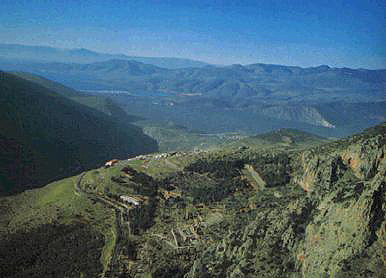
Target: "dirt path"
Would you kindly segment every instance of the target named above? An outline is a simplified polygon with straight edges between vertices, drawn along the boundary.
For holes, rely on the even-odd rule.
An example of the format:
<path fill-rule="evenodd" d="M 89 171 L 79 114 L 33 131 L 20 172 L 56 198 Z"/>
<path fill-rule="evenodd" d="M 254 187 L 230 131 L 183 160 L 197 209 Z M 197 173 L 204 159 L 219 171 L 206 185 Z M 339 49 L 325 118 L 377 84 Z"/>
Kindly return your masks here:
<path fill-rule="evenodd" d="M 164 162 L 166 165 L 174 170 L 181 170 L 181 167 L 176 164 L 173 162 L 167 159 L 165 159 Z"/>
<path fill-rule="evenodd" d="M 253 166 L 246 164 L 243 170 L 243 172 L 250 183 L 255 189 L 257 191 L 263 190 L 265 186 L 266 188 L 266 183 L 254 169 Z"/>
<path fill-rule="evenodd" d="M 78 180 L 74 185 L 75 189 L 74 187 L 74 192 L 77 196 L 81 196 L 81 192 L 82 192 L 80 185 L 84 176 L 85 176 L 86 172 L 83 172 L 80 176 Z"/>

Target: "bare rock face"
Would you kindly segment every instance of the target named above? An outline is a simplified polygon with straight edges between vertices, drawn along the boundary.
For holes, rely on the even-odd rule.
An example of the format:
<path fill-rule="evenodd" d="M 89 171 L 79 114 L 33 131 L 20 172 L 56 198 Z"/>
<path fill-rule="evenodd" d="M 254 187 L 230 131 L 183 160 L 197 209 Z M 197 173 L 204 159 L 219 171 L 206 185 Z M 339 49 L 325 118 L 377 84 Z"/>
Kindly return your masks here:
<path fill-rule="evenodd" d="M 383 259 L 382 255 L 385 225 L 385 196 L 386 186 L 385 175 L 386 171 L 385 150 L 385 124 L 367 132 L 345 141 L 341 141 L 328 146 L 302 153 L 295 163 L 299 170 L 293 177 L 293 181 L 311 194 L 318 204 L 313 213 L 313 219 L 307 227 L 304 240 L 300 244 L 296 254 L 298 267 L 302 272 L 302 277 L 323 277 L 323 275 L 332 275 L 338 277 L 379 277 L 383 267 Z"/>
<path fill-rule="evenodd" d="M 381 234 L 385 227 L 384 219 L 385 211 L 385 181 L 384 174 L 378 173 L 373 179 L 365 184 L 352 178 L 352 186 L 327 194 L 316 208 L 316 214 L 311 223 L 307 226 L 305 238 L 298 250 L 299 264 L 304 277 L 320 277 L 325 274 L 332 275 L 343 275 L 338 277 L 365 277 L 377 277 L 383 266 L 382 252 L 384 239 Z M 353 264 L 354 260 L 358 263 Z"/>
<path fill-rule="evenodd" d="M 306 191 L 313 191 L 315 187 L 319 190 L 327 185 L 332 186 L 347 170 L 359 179 L 366 180 L 370 180 L 381 170 L 382 166 L 385 162 L 385 154 L 386 150 L 385 141 L 385 130 L 380 128 L 379 133 L 373 136 L 359 136 L 343 141 L 339 141 L 329 145 L 303 152 L 295 160 L 294 169 L 299 169 L 293 177 L 294 182 L 300 185 Z"/>

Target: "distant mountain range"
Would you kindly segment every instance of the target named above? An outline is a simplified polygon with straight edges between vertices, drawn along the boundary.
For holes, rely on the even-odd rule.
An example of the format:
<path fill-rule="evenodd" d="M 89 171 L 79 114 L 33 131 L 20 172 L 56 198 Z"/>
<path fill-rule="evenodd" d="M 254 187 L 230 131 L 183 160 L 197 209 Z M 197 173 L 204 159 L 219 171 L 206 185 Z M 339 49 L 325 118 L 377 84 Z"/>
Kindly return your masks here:
<path fill-rule="evenodd" d="M 168 69 L 135 61 L 119 60 L 115 59 L 106 61 L 87 64 L 65 63 L 22 63 L 0 62 L 0 69 L 7 70 L 17 70 L 31 72 L 62 83 L 68 86 L 86 90 L 125 90 L 132 93 L 145 95 L 149 93 L 160 92 L 171 94 L 200 95 L 207 97 L 236 100 L 242 104 L 245 99 L 249 104 L 251 99 L 260 101 L 289 102 L 310 102 L 317 103 L 341 100 L 346 102 L 373 101 L 385 100 L 384 95 L 386 88 L 386 70 L 374 70 L 339 68 L 331 68 L 327 66 L 308 68 L 260 64 L 256 64 L 244 66 L 236 65 L 222 67 L 214 66 L 207 66 L 198 68 Z"/>
<path fill-rule="evenodd" d="M 129 60 L 136 61 L 172 69 L 176 68 L 195 67 L 201 67 L 206 65 L 208 63 L 187 59 L 168 57 L 151 57 L 129 56 L 121 54 L 111 54 L 101 53 L 82 48 L 80 49 L 63 49 L 44 46 L 34 46 L 15 44 L 0 44 L 0 62 L 25 63 L 25 62 L 36 63 L 61 62 L 66 63 L 92 63 L 110 60 L 112 59 Z"/>
<path fill-rule="evenodd" d="M 346 136 L 385 120 L 386 70 L 378 70 L 334 68 L 324 65 L 316 67 L 306 68 L 290 66 L 262 64 L 219 66 L 183 63 L 178 66 L 164 66 L 151 58 L 131 60 L 128 56 L 95 53 L 88 50 L 62 50 L 44 47 L 31 47 L 15 45 L 0 45 L 0 70 L 30 72 L 79 90 L 96 91 L 122 91 L 134 96 L 161 96 L 156 99 L 140 99 L 133 97 L 129 99 L 111 94 L 126 112 L 151 119 L 160 119 L 173 122 L 202 132 L 223 132 L 241 130 L 252 133 L 265 132 L 277 128 L 289 127 L 310 130 L 313 126 L 331 129 L 336 128 L 334 132 L 323 130 L 313 131 L 320 135 L 336 137 Z M 206 121 L 201 117 L 207 114 Z M 33 56 L 35 60 L 31 60 L 28 55 Z"/>

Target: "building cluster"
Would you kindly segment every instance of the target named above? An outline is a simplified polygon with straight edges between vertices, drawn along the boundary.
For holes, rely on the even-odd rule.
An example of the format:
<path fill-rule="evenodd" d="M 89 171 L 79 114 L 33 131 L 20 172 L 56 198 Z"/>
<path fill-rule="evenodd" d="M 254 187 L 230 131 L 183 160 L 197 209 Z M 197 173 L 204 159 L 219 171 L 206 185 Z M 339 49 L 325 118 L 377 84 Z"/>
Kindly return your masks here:
<path fill-rule="evenodd" d="M 148 161 L 153 159 L 155 160 L 159 160 L 171 157 L 178 157 L 185 156 L 191 154 L 197 154 L 209 152 L 207 150 L 195 149 L 193 150 L 195 151 L 188 152 L 178 151 L 161 153 L 157 154 L 153 154 L 141 155 L 134 157 L 128 159 L 127 161 L 141 160 L 145 160 Z"/>

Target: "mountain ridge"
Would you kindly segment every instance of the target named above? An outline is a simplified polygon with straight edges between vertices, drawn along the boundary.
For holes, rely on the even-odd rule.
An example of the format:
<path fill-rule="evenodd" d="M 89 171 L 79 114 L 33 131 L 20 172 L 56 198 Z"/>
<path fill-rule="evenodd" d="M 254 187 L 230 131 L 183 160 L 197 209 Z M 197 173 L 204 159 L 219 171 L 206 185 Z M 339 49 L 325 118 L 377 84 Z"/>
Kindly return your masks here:
<path fill-rule="evenodd" d="M 278 65 L 257 64 L 242 66 L 208 66 L 200 68 L 166 69 L 152 65 L 139 62 L 114 59 L 90 64 L 62 63 L 5 64 L 1 66 L 7 70 L 20 70 L 39 74 L 47 78 L 62 81 L 68 85 L 74 84 L 78 86 L 82 84 L 80 89 L 93 89 L 86 87 L 94 83 L 93 87 L 101 89 L 120 89 L 135 93 L 143 93 L 154 91 L 165 91 L 172 94 L 191 93 L 199 93 L 213 97 L 249 98 L 253 97 L 265 100 L 282 100 L 297 101 L 312 101 L 316 99 L 325 101 L 332 98 L 350 101 L 363 101 L 367 99 L 376 100 L 384 100 L 383 92 L 386 87 L 386 70 L 358 70 L 343 68 L 328 68 L 318 71 L 319 67 L 311 68 L 290 67 Z"/>
<path fill-rule="evenodd" d="M 48 46 L 36 46 L 16 44 L 0 44 L 0 57 L 3 59 L 18 61 L 39 62 L 57 62 L 88 63 L 104 61 L 114 59 L 135 60 L 140 62 L 144 62 L 168 68 L 199 67 L 207 65 L 207 63 L 189 59 L 169 57 L 152 57 L 130 56 L 122 54 L 112 54 L 102 53 L 83 48 L 70 49 L 60 48 L 56 48 Z"/>

